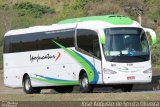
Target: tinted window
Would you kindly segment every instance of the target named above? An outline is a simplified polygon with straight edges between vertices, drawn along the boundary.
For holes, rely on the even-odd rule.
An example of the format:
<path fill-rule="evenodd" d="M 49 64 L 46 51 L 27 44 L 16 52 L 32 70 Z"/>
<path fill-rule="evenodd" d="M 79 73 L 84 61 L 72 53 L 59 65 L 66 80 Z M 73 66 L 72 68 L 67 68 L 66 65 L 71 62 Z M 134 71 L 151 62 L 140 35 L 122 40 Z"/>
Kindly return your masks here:
<path fill-rule="evenodd" d="M 4 47 L 3 52 L 5 53 L 9 53 L 9 52 L 11 48 L 10 45 L 11 47 L 10 42 L 11 42 L 10 37 L 5 37 L 4 40 Z"/>
<path fill-rule="evenodd" d="M 100 52 L 99 46 L 98 37 L 97 33 L 95 31 L 83 29 L 79 29 L 78 31 L 77 29 L 77 44 L 79 48 L 87 52 L 92 54 L 97 57 L 99 57 L 99 55 L 98 55 Z"/>
<path fill-rule="evenodd" d="M 10 43 L 11 47 L 10 52 L 19 52 L 28 51 L 32 51 L 37 49 L 37 43 L 36 42 L 37 38 L 36 34 L 24 34 L 22 35 L 10 36 L 11 40 L 11 45 Z"/>
<path fill-rule="evenodd" d="M 126 27 L 123 27 L 119 28 L 109 28 L 105 29 L 106 41 L 107 42 L 103 45 L 104 53 L 105 57 L 107 61 L 116 62 L 137 62 L 148 61 L 150 57 L 149 47 L 146 35 L 143 29 L 139 28 L 129 27 L 131 28 Z"/>
<path fill-rule="evenodd" d="M 37 50 L 54 49 L 59 48 L 56 44 L 51 41 L 53 40 L 57 42 L 66 47 L 74 47 L 74 29 L 71 29 L 67 31 L 61 30 L 57 31 L 43 32 L 28 34 L 18 35 L 10 36 L 6 36 L 5 39 L 4 49 L 4 53 L 18 52 L 31 51 Z"/>
<path fill-rule="evenodd" d="M 65 47 L 74 47 L 74 36 L 75 32 L 73 30 L 71 31 L 66 31 L 64 32 L 56 31 L 56 33 L 54 32 L 46 32 L 42 34 L 41 35 L 38 41 L 38 48 L 39 50 L 50 49 L 54 49 L 59 48 L 52 40 L 56 41 L 57 42 Z"/>

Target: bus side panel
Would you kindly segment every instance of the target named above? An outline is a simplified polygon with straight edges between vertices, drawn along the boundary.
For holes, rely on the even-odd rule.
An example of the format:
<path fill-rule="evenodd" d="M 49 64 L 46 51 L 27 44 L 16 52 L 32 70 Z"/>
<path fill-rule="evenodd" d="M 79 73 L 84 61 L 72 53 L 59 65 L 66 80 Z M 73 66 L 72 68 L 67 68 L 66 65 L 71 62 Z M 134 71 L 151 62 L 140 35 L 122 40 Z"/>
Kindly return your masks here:
<path fill-rule="evenodd" d="M 13 87 L 22 87 L 22 84 L 23 76 L 25 73 L 29 75 L 31 79 L 31 82 L 33 87 L 43 86 L 47 86 L 66 85 L 78 85 L 79 83 L 79 73 L 81 69 L 85 69 L 84 68 L 80 62 L 76 59 L 75 55 L 78 56 L 74 48 L 70 48 L 66 49 L 68 50 L 72 53 L 68 53 L 66 50 L 62 49 L 43 50 L 39 51 L 35 51 L 25 52 L 15 53 L 5 54 L 4 57 L 4 77 L 5 77 L 4 81 L 6 86 Z M 91 63 L 93 64 L 93 58 L 89 57 L 86 59 Z"/>
<path fill-rule="evenodd" d="M 4 69 L 4 85 L 8 87 L 13 87 L 14 88 L 18 87 L 22 87 L 22 73 L 21 75 L 18 69 L 13 69 L 15 68 L 11 69 Z"/>

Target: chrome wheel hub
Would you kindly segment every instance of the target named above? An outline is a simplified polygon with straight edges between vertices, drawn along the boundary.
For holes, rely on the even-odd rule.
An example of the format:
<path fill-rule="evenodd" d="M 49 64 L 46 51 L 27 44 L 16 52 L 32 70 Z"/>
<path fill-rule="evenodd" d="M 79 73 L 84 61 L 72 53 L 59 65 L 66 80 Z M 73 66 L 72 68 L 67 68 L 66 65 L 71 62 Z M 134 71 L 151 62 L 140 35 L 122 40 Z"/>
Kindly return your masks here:
<path fill-rule="evenodd" d="M 25 86 L 26 90 L 30 90 L 30 86 L 31 88 L 30 84 L 30 80 L 28 78 L 25 83 Z"/>
<path fill-rule="evenodd" d="M 88 87 L 88 79 L 86 78 L 85 77 L 82 81 L 82 87 L 85 87 L 83 88 Z"/>

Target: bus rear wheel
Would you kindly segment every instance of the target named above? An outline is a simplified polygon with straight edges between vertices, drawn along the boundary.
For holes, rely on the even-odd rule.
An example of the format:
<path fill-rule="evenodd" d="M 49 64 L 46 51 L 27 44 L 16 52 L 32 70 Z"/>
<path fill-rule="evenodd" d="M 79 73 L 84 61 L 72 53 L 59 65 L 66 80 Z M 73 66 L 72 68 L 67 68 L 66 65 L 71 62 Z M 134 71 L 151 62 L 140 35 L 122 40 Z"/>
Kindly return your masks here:
<path fill-rule="evenodd" d="M 133 85 L 131 84 L 125 84 L 127 85 L 123 85 L 121 88 L 122 91 L 125 92 L 131 92 L 133 88 Z"/>
<path fill-rule="evenodd" d="M 54 87 L 54 90 L 59 93 L 72 93 L 73 89 L 73 86 L 56 86 L 58 87 Z"/>
<path fill-rule="evenodd" d="M 89 83 L 88 77 L 86 73 L 83 73 L 81 77 L 80 78 L 80 92 L 82 93 L 86 93 L 93 92 L 93 86 L 90 84 Z"/>
<path fill-rule="evenodd" d="M 24 77 L 23 84 L 23 89 L 26 94 L 40 93 L 41 91 L 41 89 L 37 87 L 35 88 L 32 87 L 30 77 L 28 75 Z"/>

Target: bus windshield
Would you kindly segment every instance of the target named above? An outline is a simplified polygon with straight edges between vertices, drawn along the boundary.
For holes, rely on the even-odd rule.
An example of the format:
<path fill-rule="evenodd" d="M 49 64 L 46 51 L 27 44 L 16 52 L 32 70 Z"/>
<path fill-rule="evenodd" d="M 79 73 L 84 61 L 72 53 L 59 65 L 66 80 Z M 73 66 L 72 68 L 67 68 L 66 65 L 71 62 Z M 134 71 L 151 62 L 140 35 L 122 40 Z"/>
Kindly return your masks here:
<path fill-rule="evenodd" d="M 103 46 L 104 54 L 107 61 L 114 62 L 140 62 L 149 60 L 150 54 L 149 47 L 146 35 L 143 29 L 139 28 L 109 28 L 105 29 L 106 42 Z"/>

